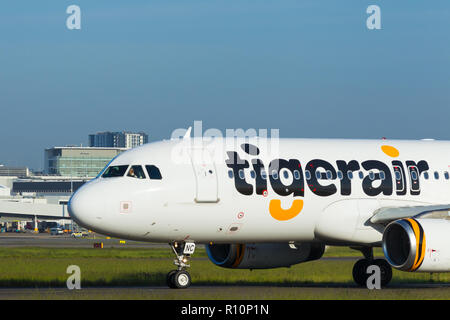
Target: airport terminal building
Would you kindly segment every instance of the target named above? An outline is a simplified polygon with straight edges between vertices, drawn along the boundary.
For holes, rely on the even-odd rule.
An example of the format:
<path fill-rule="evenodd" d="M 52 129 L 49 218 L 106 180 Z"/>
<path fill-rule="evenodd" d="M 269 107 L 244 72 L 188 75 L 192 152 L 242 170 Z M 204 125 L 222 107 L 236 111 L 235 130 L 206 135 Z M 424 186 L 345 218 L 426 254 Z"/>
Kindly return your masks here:
<path fill-rule="evenodd" d="M 28 221 L 32 221 L 31 225 L 36 230 L 49 221 L 56 221 L 60 224 L 73 226 L 68 213 L 67 206 L 70 196 L 85 183 L 98 175 L 101 170 L 113 159 L 122 152 L 148 142 L 148 136 L 143 133 L 132 133 L 128 132 L 116 133 L 107 132 L 89 136 L 91 147 L 75 146 L 53 147 L 44 150 L 44 172 L 33 172 L 26 167 L 12 167 L 0 165 L 0 232 L 19 230 L 23 230 Z"/>
<path fill-rule="evenodd" d="M 49 175 L 53 175 L 71 177 L 94 177 L 115 157 L 120 153 L 128 149 L 125 148 L 90 147 L 54 147 L 45 150 L 45 173 Z"/>
<path fill-rule="evenodd" d="M 27 167 L 12 167 L 8 166 L 0 165 L 0 177 L 16 176 L 19 177 L 26 177 L 30 176 L 31 173 L 29 168 Z"/>

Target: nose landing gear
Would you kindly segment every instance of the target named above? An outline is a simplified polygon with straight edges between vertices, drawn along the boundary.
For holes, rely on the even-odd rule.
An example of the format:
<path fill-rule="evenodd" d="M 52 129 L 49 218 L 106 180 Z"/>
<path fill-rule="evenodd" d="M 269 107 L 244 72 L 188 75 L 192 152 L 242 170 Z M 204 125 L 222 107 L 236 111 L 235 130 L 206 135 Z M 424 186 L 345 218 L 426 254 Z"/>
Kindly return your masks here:
<path fill-rule="evenodd" d="M 190 256 L 194 253 L 195 249 L 195 244 L 191 242 L 183 242 L 181 243 L 175 242 L 169 244 L 176 256 L 174 263 L 177 267 L 177 270 L 173 270 L 168 273 L 166 278 L 167 284 L 170 288 L 177 289 L 181 289 L 188 288 L 191 283 L 191 279 L 190 275 L 186 270 L 190 265 L 188 264 Z"/>

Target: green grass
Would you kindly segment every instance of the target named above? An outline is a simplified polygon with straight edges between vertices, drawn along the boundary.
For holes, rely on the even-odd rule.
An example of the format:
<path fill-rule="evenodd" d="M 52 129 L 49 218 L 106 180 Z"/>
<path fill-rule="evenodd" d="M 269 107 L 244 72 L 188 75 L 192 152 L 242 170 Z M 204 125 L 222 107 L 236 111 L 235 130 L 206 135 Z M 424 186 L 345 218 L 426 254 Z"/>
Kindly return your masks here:
<path fill-rule="evenodd" d="M 0 248 L 0 259 L 9 258 L 51 258 L 55 259 L 64 258 L 106 258 L 127 259 L 134 258 L 138 259 L 159 258 L 173 258 L 173 254 L 169 246 L 166 248 L 129 248 L 125 247 L 121 248 L 105 248 L 101 249 L 87 248 L 53 248 L 31 247 L 5 248 Z M 204 249 L 200 249 L 198 253 L 196 250 L 195 256 L 206 257 L 206 253 Z"/>
<path fill-rule="evenodd" d="M 162 258 L 173 259 L 173 254 L 168 244 L 166 248 L 129 248 L 125 246 L 121 248 L 105 248 L 101 249 L 85 248 L 52 248 L 32 247 L 4 248 L 0 248 L 0 259 L 9 258 L 60 258 L 120 258 L 127 259 L 131 258 L 142 259 L 147 259 Z M 328 247 L 323 257 L 353 257 L 357 258 L 362 257 L 361 252 L 345 247 Z M 207 257 L 206 250 L 200 247 L 196 249 L 195 253 L 193 257 L 197 258 L 202 257 Z M 374 252 L 375 256 L 384 256 L 380 248 L 375 248 Z"/>
<path fill-rule="evenodd" d="M 349 299 L 382 298 L 386 299 L 407 297 L 411 298 L 439 298 L 450 299 L 450 288 L 435 289 L 384 289 L 379 292 L 372 292 L 366 289 L 358 289 L 354 286 L 351 273 L 355 260 L 320 260 L 296 265 L 289 268 L 281 268 L 265 270 L 246 270 L 226 269 L 215 266 L 208 260 L 204 249 L 198 248 L 191 262 L 190 272 L 195 286 L 224 286 L 220 293 L 208 295 L 201 291 L 191 291 L 187 297 L 185 290 L 170 291 L 161 295 L 145 291 L 141 293 L 131 292 L 126 294 L 126 298 L 179 298 L 202 299 L 228 297 L 247 299 L 281 299 L 338 298 Z M 82 288 L 95 287 L 165 286 L 167 272 L 174 269 L 173 258 L 170 248 L 164 249 L 124 248 L 95 249 L 91 248 L 0 248 L 0 287 L 65 288 L 68 275 L 65 271 L 69 265 L 78 265 L 81 270 Z M 400 284 L 449 283 L 450 274 L 407 273 L 394 270 L 393 287 Z M 326 257 L 361 257 L 360 253 L 351 249 L 331 248 L 326 253 Z M 83 293 L 70 293 L 69 298 L 83 297 L 87 294 L 94 298 L 97 294 L 87 291 Z M 253 290 L 240 292 L 235 286 L 251 286 Z M 120 293 L 110 293 L 117 298 L 123 298 Z M 267 290 L 258 290 L 262 286 L 272 287 Z M 97 295 L 104 298 L 107 293 L 102 292 Z M 47 292 L 49 299 L 52 295 Z"/>

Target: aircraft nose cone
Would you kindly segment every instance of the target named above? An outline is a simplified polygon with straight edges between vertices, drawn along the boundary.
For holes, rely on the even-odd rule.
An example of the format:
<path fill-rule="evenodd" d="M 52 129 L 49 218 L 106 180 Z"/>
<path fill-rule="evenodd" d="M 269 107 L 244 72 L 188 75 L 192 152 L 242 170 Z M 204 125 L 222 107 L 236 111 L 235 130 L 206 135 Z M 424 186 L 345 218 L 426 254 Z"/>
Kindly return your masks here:
<path fill-rule="evenodd" d="M 73 194 L 69 201 L 68 205 L 68 209 L 70 217 L 79 225 L 86 228 L 93 230 L 95 229 L 95 225 L 99 223 L 103 216 L 104 210 L 102 198 L 94 186 L 85 185 Z"/>

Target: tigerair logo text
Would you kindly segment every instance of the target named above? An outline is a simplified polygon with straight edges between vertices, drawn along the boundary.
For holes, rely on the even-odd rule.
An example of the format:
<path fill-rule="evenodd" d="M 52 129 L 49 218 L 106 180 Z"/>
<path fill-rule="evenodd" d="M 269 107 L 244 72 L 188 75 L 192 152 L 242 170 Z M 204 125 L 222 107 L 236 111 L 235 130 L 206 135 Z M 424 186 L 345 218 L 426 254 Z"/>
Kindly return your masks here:
<path fill-rule="evenodd" d="M 361 183 L 363 192 L 368 196 L 373 197 L 380 195 L 391 196 L 394 192 L 399 196 L 407 195 L 409 186 L 409 194 L 415 196 L 420 194 L 420 182 L 419 178 L 422 172 L 429 170 L 428 162 L 422 160 L 417 162 L 412 160 L 401 161 L 393 159 L 389 165 L 379 160 L 367 160 L 360 163 L 356 160 L 335 160 L 336 165 L 321 159 L 314 159 L 307 162 L 306 166 L 302 166 L 301 162 L 297 159 L 274 159 L 266 166 L 258 156 L 260 152 L 258 147 L 249 143 L 241 144 L 241 148 L 245 153 L 245 157 L 251 156 L 251 173 L 254 183 L 249 183 L 245 173 L 250 167 L 249 161 L 241 158 L 237 151 L 227 151 L 226 165 L 232 170 L 236 189 L 240 194 L 248 196 L 255 194 L 264 196 L 268 196 L 268 183 L 275 194 L 284 197 L 292 195 L 294 199 L 290 207 L 286 209 L 282 208 L 280 199 L 272 199 L 269 203 L 269 211 L 272 217 L 277 220 L 284 221 L 292 219 L 302 211 L 304 203 L 305 185 L 315 195 L 323 197 L 331 196 L 339 192 L 343 196 L 350 196 L 352 192 L 352 183 Z M 392 158 L 399 157 L 399 152 L 395 147 L 383 145 L 380 151 Z"/>

